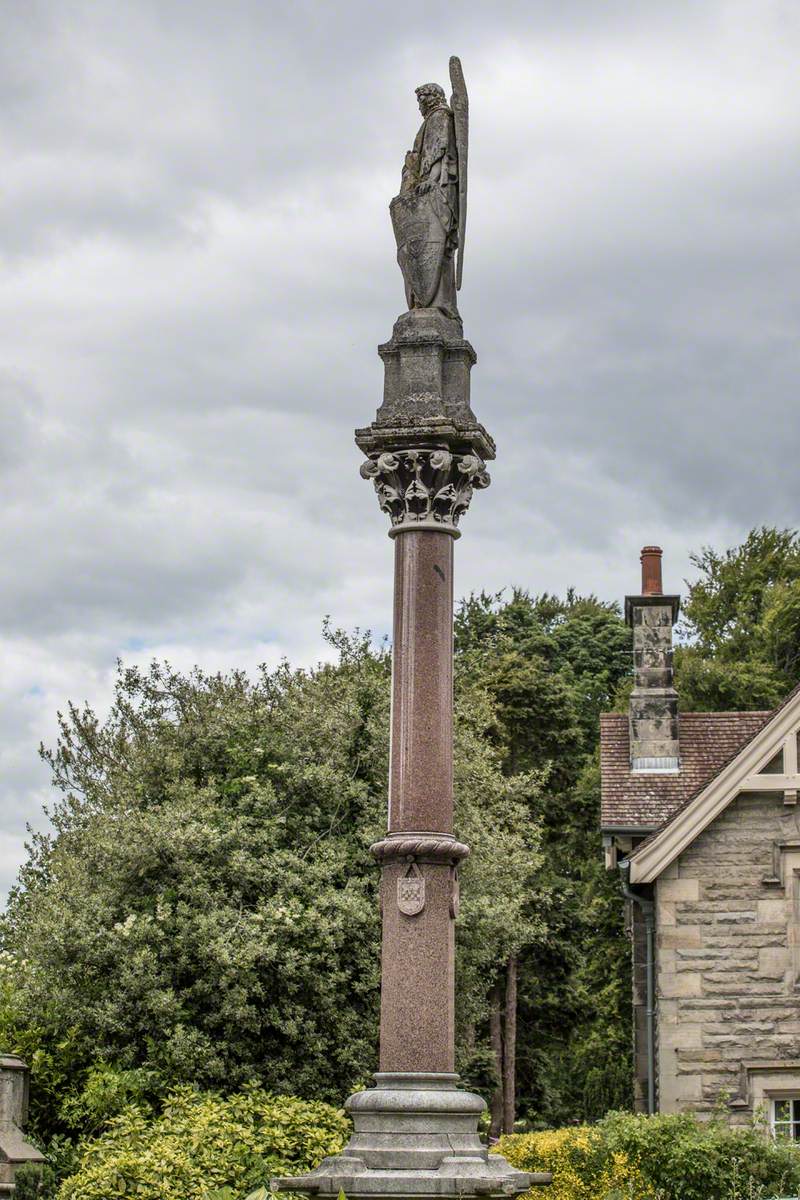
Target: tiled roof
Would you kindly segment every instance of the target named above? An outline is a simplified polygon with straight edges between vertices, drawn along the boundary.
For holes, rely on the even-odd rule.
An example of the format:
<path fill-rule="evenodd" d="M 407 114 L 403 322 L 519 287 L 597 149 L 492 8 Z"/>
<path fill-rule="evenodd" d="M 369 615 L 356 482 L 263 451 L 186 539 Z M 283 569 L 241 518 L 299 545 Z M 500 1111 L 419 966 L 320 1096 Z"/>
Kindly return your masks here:
<path fill-rule="evenodd" d="M 727 763 L 735 758 L 756 735 L 759 731 L 769 724 L 800 695 L 800 684 L 798 684 L 775 709 L 767 713 L 739 714 L 706 714 L 719 716 L 728 715 L 746 716 L 748 715 L 765 717 L 763 721 L 753 729 L 731 753 L 725 761 L 706 779 L 672 812 L 659 829 L 653 832 L 634 849 L 634 855 L 658 837 L 665 828 L 679 820 L 684 810 L 688 809 L 695 798 L 711 780 L 714 774 L 718 774 Z"/>
<path fill-rule="evenodd" d="M 747 741 L 757 733 L 775 712 L 754 712 L 686 713 L 679 716 L 680 753 L 681 769 L 677 774 L 632 774 L 630 767 L 629 727 L 627 714 L 602 714 L 601 719 L 601 828 L 656 829 L 667 821 L 738 752 Z"/>

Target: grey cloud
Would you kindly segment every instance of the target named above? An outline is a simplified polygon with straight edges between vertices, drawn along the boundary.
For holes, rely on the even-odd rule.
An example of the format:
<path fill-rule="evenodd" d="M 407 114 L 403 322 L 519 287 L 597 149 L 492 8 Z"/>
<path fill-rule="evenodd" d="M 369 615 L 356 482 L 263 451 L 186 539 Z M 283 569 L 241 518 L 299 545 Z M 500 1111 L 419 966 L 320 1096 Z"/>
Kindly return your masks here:
<path fill-rule="evenodd" d="M 36 440 L 37 420 L 41 419 L 42 408 L 40 398 L 24 378 L 10 372 L 0 372 L 0 477 L 6 487 L 11 486 L 11 475 L 24 469 Z"/>
<path fill-rule="evenodd" d="M 320 617 L 385 631 L 390 620 L 391 548 L 370 490 L 358 477 L 352 429 L 372 418 L 383 382 L 375 345 L 387 337 L 403 302 L 386 209 L 417 120 L 412 87 L 430 77 L 446 83 L 447 55 L 462 54 L 472 101 L 471 198 L 462 311 L 480 360 L 474 374 L 474 406 L 499 442 L 493 487 L 474 504 L 457 551 L 457 589 L 579 586 L 614 598 L 635 580 L 639 545 L 662 540 L 667 575 L 678 587 L 693 547 L 729 544 L 756 522 L 796 522 L 797 247 L 800 243 L 798 9 L 781 3 L 543 0 L 517 3 L 283 4 L 123 0 L 112 6 L 42 0 L 8 8 L 0 54 L 0 137 L 5 163 L 0 242 L 0 465 L 5 517 L 0 535 L 2 641 L 0 890 L 8 883 L 24 819 L 37 820 L 45 783 L 34 746 L 53 737 L 53 712 L 71 696 L 107 704 L 115 658 L 167 653 L 178 663 L 245 664 L 286 653 L 303 662 L 321 655 Z"/>

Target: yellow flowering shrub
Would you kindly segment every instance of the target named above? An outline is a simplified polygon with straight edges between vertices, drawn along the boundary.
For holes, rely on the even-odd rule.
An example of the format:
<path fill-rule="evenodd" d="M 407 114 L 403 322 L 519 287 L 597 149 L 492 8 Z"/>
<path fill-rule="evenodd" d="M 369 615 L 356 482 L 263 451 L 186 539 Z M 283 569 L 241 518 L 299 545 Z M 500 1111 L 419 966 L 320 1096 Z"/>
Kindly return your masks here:
<path fill-rule="evenodd" d="M 348 1136 L 350 1124 L 344 1113 L 326 1104 L 270 1094 L 254 1087 L 228 1097 L 184 1087 L 174 1090 L 157 1116 L 133 1105 L 111 1121 L 106 1131 L 84 1145 L 78 1171 L 61 1184 L 57 1200 L 105 1200 L 124 1195 L 143 1200 L 238 1200 L 267 1183 L 270 1176 L 306 1172 L 327 1155 L 339 1152 Z"/>
<path fill-rule="evenodd" d="M 595 1127 L 579 1126 L 535 1133 L 507 1135 L 502 1138 L 494 1149 L 505 1156 L 512 1165 L 524 1171 L 552 1171 L 554 1183 L 545 1190 L 535 1187 L 527 1195 L 534 1200 L 647 1200 L 651 1195 L 638 1169 L 623 1152 L 609 1152 L 601 1134 Z"/>

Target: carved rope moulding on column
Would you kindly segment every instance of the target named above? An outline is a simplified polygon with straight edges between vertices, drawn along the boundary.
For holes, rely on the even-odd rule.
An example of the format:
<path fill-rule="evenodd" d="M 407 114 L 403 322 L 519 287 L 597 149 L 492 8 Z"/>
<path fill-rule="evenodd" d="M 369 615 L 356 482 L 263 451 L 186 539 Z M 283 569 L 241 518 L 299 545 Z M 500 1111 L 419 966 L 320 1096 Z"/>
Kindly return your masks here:
<path fill-rule="evenodd" d="M 414 449 L 396 452 L 385 452 L 372 457 L 360 467 L 362 478 L 372 479 L 381 509 L 389 515 L 393 527 L 417 527 L 440 528 L 444 531 L 455 529 L 462 514 L 467 510 L 474 490 L 489 487 L 490 477 L 482 460 L 474 454 L 454 454 L 444 450 Z"/>
<path fill-rule="evenodd" d="M 469 847 L 452 836 L 409 832 L 402 834 L 390 835 L 370 846 L 370 852 L 381 865 L 396 860 L 435 862 L 455 865 L 470 854 Z"/>

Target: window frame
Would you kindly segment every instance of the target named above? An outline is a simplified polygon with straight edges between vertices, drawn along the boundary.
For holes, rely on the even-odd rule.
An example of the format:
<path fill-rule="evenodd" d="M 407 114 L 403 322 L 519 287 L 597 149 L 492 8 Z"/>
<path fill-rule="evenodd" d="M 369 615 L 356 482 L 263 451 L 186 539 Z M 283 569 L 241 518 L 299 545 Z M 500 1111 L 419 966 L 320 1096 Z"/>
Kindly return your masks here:
<path fill-rule="evenodd" d="M 800 1144 L 800 1091 L 769 1094 L 769 1120 L 770 1130 L 773 1137 L 781 1136 Z M 777 1121 L 777 1106 L 785 1104 L 789 1105 L 789 1116 Z"/>

